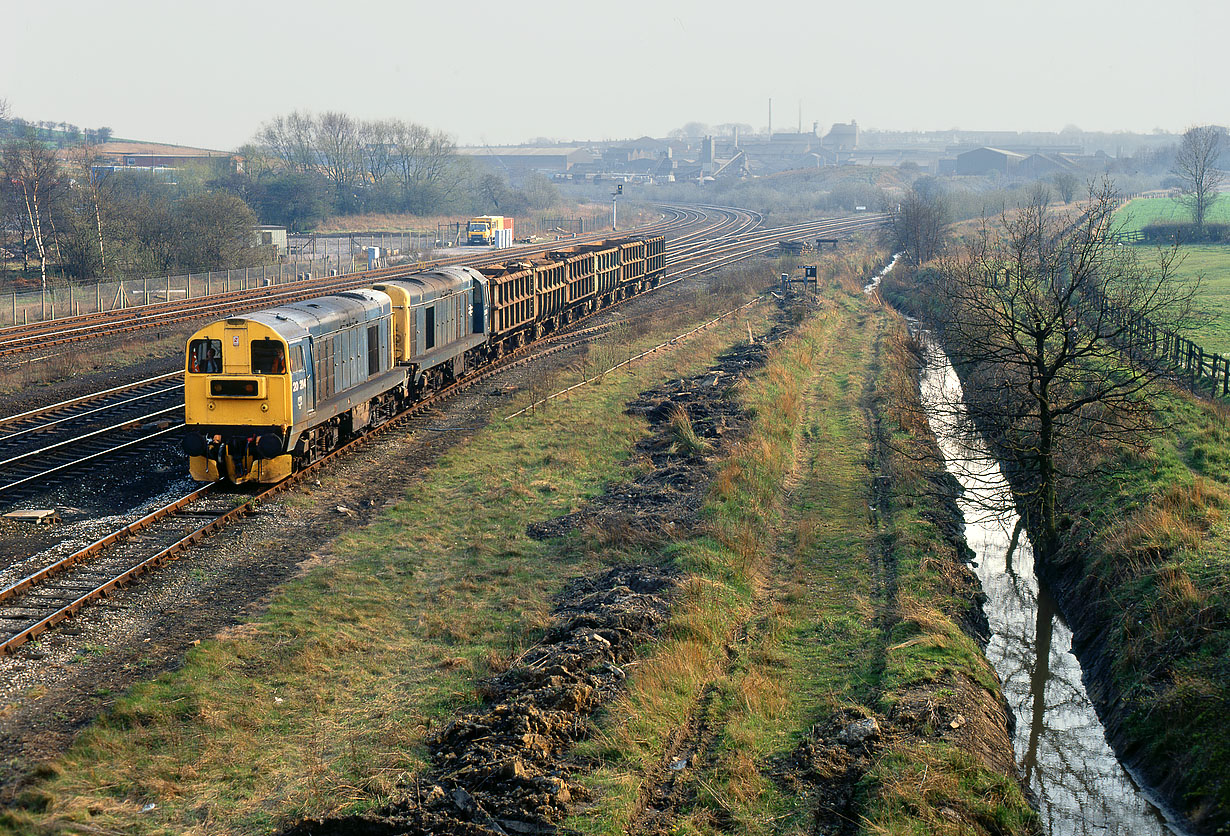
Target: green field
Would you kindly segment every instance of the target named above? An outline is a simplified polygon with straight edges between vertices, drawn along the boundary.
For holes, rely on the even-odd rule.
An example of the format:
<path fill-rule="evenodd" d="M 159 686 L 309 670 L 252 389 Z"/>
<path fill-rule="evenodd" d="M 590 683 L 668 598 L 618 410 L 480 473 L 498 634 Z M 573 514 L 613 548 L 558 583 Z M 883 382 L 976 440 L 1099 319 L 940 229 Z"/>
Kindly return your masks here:
<path fill-rule="evenodd" d="M 1157 198 L 1137 198 L 1128 202 L 1115 213 L 1116 223 L 1122 223 L 1124 232 L 1137 231 L 1153 222 L 1191 222 L 1190 211 L 1176 199 L 1161 197 Z M 1221 195 L 1211 208 L 1206 219 L 1210 223 L 1230 223 L 1230 195 Z"/>
<path fill-rule="evenodd" d="M 1178 272 L 1185 277 L 1201 277 L 1202 285 L 1198 311 L 1202 318 L 1208 319 L 1185 335 L 1210 351 L 1224 354 L 1230 351 L 1230 245 L 1191 245 L 1181 247 L 1182 261 Z M 1125 232 L 1138 230 L 1153 222 L 1190 222 L 1190 214 L 1178 201 L 1170 198 L 1137 198 L 1127 203 L 1116 212 L 1115 221 L 1122 224 Z M 1209 221 L 1213 223 L 1230 223 L 1230 195 L 1222 195 L 1210 210 Z M 1141 253 L 1143 257 L 1148 258 L 1143 247 Z"/>
<path fill-rule="evenodd" d="M 1203 346 L 1205 350 L 1225 354 L 1230 351 L 1230 247 L 1215 245 L 1194 245 L 1180 248 L 1183 260 L 1179 268 L 1179 274 L 1187 277 L 1201 277 L 1202 283 L 1199 295 L 1198 312 L 1206 321 L 1202 322 L 1186 336 Z"/>

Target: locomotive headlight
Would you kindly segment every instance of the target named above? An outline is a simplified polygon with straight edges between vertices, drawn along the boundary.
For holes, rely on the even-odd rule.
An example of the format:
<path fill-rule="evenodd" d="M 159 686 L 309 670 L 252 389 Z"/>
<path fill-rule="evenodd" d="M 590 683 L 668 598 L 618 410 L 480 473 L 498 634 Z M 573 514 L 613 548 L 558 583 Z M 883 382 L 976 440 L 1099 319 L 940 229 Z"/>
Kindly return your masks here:
<path fill-rule="evenodd" d="M 261 411 L 263 412 L 267 412 L 269 408 L 267 403 L 262 403 L 261 406 Z"/>
<path fill-rule="evenodd" d="M 210 410 L 214 410 L 215 408 L 215 404 L 213 401 L 209 401 L 208 404 L 208 409 Z"/>

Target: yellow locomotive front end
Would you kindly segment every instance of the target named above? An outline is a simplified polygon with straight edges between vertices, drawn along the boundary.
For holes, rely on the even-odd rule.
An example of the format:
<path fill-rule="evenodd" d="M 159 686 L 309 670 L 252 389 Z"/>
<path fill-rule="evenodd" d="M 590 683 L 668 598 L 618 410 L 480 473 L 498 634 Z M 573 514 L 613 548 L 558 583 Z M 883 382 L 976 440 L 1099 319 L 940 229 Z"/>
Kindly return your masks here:
<path fill-rule="evenodd" d="M 187 345 L 185 380 L 185 425 L 184 449 L 189 458 L 191 476 L 198 481 L 216 481 L 224 478 L 235 484 L 253 481 L 265 483 L 276 482 L 290 475 L 293 466 L 288 437 L 294 424 L 293 396 L 295 392 L 290 365 L 292 355 L 287 341 L 267 324 L 239 317 L 214 323 L 193 334 Z"/>

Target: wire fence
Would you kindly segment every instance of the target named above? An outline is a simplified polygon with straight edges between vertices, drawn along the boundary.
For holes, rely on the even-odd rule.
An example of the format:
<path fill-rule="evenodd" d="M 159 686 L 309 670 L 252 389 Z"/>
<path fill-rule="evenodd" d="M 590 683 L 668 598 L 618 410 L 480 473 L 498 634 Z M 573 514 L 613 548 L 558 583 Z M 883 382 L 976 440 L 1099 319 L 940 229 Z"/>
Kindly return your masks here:
<path fill-rule="evenodd" d="M 221 294 L 261 287 L 270 287 L 322 276 L 344 275 L 397 263 L 415 263 L 433 258 L 438 248 L 455 246 L 463 240 L 465 222 L 439 223 L 435 229 L 287 237 L 288 254 L 277 263 L 256 267 L 196 272 L 179 275 L 157 275 L 108 279 L 82 280 L 48 276 L 47 287 L 30 290 L 13 289 L 0 293 L 0 327 L 27 324 L 67 317 Z M 558 238 L 582 234 L 591 223 L 581 217 L 529 217 L 516 231 L 516 237 Z M 380 255 L 371 261 L 367 249 L 377 247 Z"/>
<path fill-rule="evenodd" d="M 47 287 L 34 290 L 12 290 L 0 296 L 0 326 L 24 324 L 73 316 L 222 294 L 254 288 L 275 286 L 319 276 L 342 275 L 367 269 L 367 260 L 338 256 L 329 258 L 323 257 L 298 260 L 263 266 L 169 276 L 154 276 L 83 282 L 49 277 Z"/>

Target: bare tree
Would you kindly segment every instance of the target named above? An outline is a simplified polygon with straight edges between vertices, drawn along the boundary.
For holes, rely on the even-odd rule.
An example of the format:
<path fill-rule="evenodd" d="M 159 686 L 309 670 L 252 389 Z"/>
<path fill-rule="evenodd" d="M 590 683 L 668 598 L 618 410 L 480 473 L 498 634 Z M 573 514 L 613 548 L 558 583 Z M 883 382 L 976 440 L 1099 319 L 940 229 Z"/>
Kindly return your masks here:
<path fill-rule="evenodd" d="M 1075 196 L 1080 182 L 1076 176 L 1067 172 L 1058 172 L 1052 178 L 1052 182 L 1058 192 L 1061 199 L 1064 203 L 1071 203 Z"/>
<path fill-rule="evenodd" d="M 315 120 L 311 114 L 296 111 L 285 117 L 279 116 L 262 126 L 256 141 L 289 168 L 306 173 L 316 170 L 318 159 L 314 148 Z"/>
<path fill-rule="evenodd" d="M 1218 196 L 1218 190 L 1226 175 L 1218 167 L 1221 151 L 1225 143 L 1225 129 L 1219 126 L 1193 126 L 1184 133 L 1175 156 L 1173 172 L 1183 183 L 1181 201 L 1190 211 L 1199 237 L 1203 238 L 1207 214 Z"/>
<path fill-rule="evenodd" d="M 357 123 L 352 117 L 340 112 L 326 112 L 317 117 L 314 138 L 314 146 L 318 156 L 322 172 L 334 184 L 339 209 L 345 205 L 348 190 L 356 183 L 362 164 Z"/>
<path fill-rule="evenodd" d="M 17 191 L 39 256 L 42 287 L 46 288 L 47 263 L 48 257 L 46 237 L 43 230 L 43 223 L 51 193 L 58 183 L 59 168 L 53 151 L 40 140 L 36 129 L 26 128 L 6 144 L 3 155 L 5 175 L 13 184 Z"/>
<path fill-rule="evenodd" d="M 424 126 L 400 121 L 393 122 L 392 145 L 391 149 L 393 173 L 402 191 L 404 197 L 413 209 L 422 209 L 421 198 L 426 194 L 445 195 L 454 184 L 449 177 L 450 169 L 455 157 L 455 147 L 451 139 L 444 133 L 430 130 Z"/>
<path fill-rule="evenodd" d="M 73 154 L 74 161 L 81 169 L 81 179 L 76 182 L 75 189 L 83 195 L 86 210 L 92 217 L 99 257 L 98 266 L 100 275 L 105 277 L 107 264 L 103 228 L 103 209 L 104 197 L 97 166 L 99 157 L 96 148 L 89 142 L 78 147 Z"/>
<path fill-rule="evenodd" d="M 1177 250 L 1164 251 L 1153 264 L 1139 260 L 1135 248 L 1115 247 L 1111 219 L 1116 203 L 1112 185 L 1107 180 L 1093 190 L 1084 213 L 1061 216 L 1035 204 L 1004 215 L 998 231 L 989 225 L 962 252 L 940 260 L 941 333 L 954 361 L 974 384 L 966 389 L 974 419 L 1018 476 L 1013 486 L 1035 529 L 1040 554 L 1055 554 L 1065 525 L 1056 503 L 1061 481 L 1089 475 L 1097 466 L 1095 452 L 1103 445 L 1144 446 L 1153 431 L 1145 392 L 1161 373 L 1149 362 L 1132 362 L 1124 356 L 1144 319 L 1168 331 L 1182 328 L 1191 316 L 1196 284 L 1176 276 Z"/>
<path fill-rule="evenodd" d="M 326 177 L 333 185 L 335 210 L 344 211 L 363 206 L 366 192 L 392 186 L 400 192 L 403 205 L 412 211 L 423 211 L 455 192 L 459 184 L 454 143 L 445 133 L 433 131 L 414 123 L 397 120 L 361 121 L 339 112 L 327 112 L 317 116 L 296 112 L 265 123 L 254 140 L 254 147 L 264 150 L 276 166 L 307 174 Z M 271 168 L 255 174 L 271 173 Z"/>
<path fill-rule="evenodd" d="M 947 199 L 942 187 L 933 178 L 922 177 L 917 179 L 898 204 L 891 211 L 890 230 L 894 240 L 893 248 L 905 253 L 907 259 L 914 264 L 922 264 L 938 256 L 943 246 L 952 219 Z"/>
<path fill-rule="evenodd" d="M 362 165 L 364 180 L 374 187 L 380 187 L 393 169 L 392 143 L 395 130 L 395 123 L 391 121 L 378 120 L 360 122 L 357 137 Z"/>

